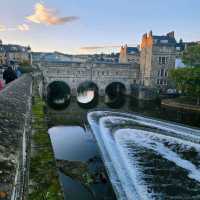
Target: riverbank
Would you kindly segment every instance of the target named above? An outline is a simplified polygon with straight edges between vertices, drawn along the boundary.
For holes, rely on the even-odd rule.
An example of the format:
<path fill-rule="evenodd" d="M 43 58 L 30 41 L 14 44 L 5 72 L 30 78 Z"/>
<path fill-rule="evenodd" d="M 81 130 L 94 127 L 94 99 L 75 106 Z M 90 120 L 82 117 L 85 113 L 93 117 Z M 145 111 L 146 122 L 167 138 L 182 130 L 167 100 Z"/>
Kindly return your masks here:
<path fill-rule="evenodd" d="M 192 112 L 200 112 L 200 107 L 199 105 L 195 105 L 195 101 L 187 99 L 186 97 L 177 97 L 179 98 L 167 99 L 163 99 L 161 103 L 162 106 L 172 108 L 184 110 Z"/>
<path fill-rule="evenodd" d="M 48 130 L 46 120 L 44 109 L 44 103 L 39 96 L 37 89 L 37 84 L 35 84 L 33 89 L 34 93 L 33 103 L 32 110 L 32 125 L 31 148 L 30 166 L 29 183 L 29 195 L 28 200 L 39 200 L 43 199 L 54 200 L 63 200 L 64 198 L 62 188 L 59 182 L 59 178 L 56 166 L 56 164 L 50 138 L 48 134 Z"/>

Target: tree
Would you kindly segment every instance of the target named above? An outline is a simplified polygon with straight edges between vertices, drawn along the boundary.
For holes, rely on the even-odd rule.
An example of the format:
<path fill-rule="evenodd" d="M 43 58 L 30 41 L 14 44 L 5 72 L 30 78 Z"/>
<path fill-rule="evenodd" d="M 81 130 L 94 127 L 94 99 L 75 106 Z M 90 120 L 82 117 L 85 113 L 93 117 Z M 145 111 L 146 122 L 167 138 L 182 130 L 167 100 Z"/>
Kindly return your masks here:
<path fill-rule="evenodd" d="M 198 43 L 197 45 L 189 46 L 184 52 L 182 57 L 184 65 L 185 64 L 191 66 L 199 66 L 200 68 L 200 46 Z"/>
<path fill-rule="evenodd" d="M 200 67 L 186 67 L 184 68 L 174 69 L 170 71 L 170 76 L 175 83 L 176 85 L 177 90 L 181 91 L 182 93 L 191 97 L 195 97 L 197 101 L 197 105 L 200 105 Z"/>

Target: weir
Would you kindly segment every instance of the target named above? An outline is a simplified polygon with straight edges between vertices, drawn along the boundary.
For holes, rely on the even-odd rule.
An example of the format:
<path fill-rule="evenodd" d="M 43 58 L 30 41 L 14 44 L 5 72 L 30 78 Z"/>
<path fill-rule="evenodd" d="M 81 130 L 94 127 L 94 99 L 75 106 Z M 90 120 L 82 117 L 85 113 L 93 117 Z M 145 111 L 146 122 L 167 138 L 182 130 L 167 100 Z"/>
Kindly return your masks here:
<path fill-rule="evenodd" d="M 116 112 L 104 111 L 95 111 L 88 114 L 88 119 L 90 126 L 98 144 L 106 167 L 118 199 L 123 200 L 130 200 L 134 199 L 138 200 L 153 199 L 200 199 L 200 162 L 200 130 L 186 127 L 178 125 L 132 114 L 125 114 Z"/>

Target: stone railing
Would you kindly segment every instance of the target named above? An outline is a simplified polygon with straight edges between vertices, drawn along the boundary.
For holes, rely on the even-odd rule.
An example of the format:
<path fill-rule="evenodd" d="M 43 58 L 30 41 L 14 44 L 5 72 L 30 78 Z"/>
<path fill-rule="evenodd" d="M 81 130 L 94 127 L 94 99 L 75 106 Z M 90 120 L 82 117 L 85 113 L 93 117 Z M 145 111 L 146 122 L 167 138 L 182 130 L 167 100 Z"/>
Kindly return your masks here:
<path fill-rule="evenodd" d="M 31 75 L 25 75 L 20 78 L 10 83 L 4 90 L 0 92 L 0 199 L 5 199 L 18 200 L 22 199 L 25 186 L 25 181 L 27 165 L 26 159 L 27 157 L 27 144 L 29 139 L 31 108 L 32 84 L 32 79 Z"/>

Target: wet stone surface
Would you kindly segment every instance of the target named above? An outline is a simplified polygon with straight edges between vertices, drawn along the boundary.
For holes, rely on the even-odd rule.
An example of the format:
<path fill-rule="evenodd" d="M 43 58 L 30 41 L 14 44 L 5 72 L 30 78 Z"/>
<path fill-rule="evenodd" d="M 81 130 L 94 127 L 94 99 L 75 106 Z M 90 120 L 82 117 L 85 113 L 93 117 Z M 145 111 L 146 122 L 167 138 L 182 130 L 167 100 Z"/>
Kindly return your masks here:
<path fill-rule="evenodd" d="M 130 143 L 129 147 L 130 153 L 136 161 L 139 169 L 143 174 L 141 179 L 145 182 L 147 186 L 148 192 L 153 194 L 154 199 L 200 199 L 200 183 L 195 180 L 188 177 L 188 172 L 182 168 L 177 166 L 176 164 L 164 158 L 158 154 L 151 150 L 136 146 L 132 146 L 134 145 Z"/>

